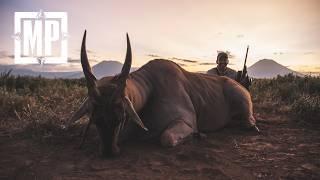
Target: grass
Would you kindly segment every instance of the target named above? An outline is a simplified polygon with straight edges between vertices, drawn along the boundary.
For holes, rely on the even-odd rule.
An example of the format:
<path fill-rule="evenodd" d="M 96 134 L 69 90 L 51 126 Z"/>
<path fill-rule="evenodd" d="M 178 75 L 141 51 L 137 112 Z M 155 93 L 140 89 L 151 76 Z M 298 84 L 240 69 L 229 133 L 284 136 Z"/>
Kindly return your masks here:
<path fill-rule="evenodd" d="M 49 136 L 53 133 L 58 134 L 63 130 L 68 128 L 68 119 L 73 111 L 75 111 L 81 103 L 87 92 L 84 79 L 71 80 L 59 79 L 46 79 L 39 77 L 23 77 L 5 76 L 3 73 L 0 77 L 0 125 L 0 129 L 18 132 L 22 130 L 30 132 L 31 133 L 24 133 L 34 137 L 44 137 Z"/>
<path fill-rule="evenodd" d="M 85 79 L 45 79 L 41 77 L 19 77 L 12 76 L 9 72 L 0 74 L 0 129 L 14 132 L 22 130 L 33 137 L 40 138 L 51 136 L 53 134 L 60 134 L 61 132 L 70 128 L 68 119 L 71 115 L 79 106 L 86 95 Z M 291 75 L 271 79 L 254 79 L 251 88 L 251 93 L 255 107 L 267 112 L 286 113 L 293 119 L 303 123 L 320 124 L 320 77 L 298 77 Z"/>
<path fill-rule="evenodd" d="M 262 107 L 266 110 L 274 111 L 280 113 L 288 113 L 292 119 L 305 123 L 320 124 L 320 77 L 312 77 L 310 76 L 300 77 L 290 74 L 285 76 L 278 76 L 277 78 L 269 79 L 255 79 L 252 84 L 251 91 L 252 97 L 255 105 Z"/>

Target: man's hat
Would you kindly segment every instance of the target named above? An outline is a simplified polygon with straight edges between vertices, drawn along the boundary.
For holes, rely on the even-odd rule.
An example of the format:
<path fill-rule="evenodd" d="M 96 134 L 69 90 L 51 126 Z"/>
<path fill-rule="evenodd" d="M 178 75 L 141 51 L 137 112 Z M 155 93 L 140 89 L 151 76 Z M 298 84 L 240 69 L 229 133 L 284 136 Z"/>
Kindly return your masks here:
<path fill-rule="evenodd" d="M 217 56 L 216 64 L 217 63 L 218 64 L 220 62 L 226 62 L 228 65 L 229 61 L 228 58 L 228 54 L 224 52 L 219 52 Z"/>

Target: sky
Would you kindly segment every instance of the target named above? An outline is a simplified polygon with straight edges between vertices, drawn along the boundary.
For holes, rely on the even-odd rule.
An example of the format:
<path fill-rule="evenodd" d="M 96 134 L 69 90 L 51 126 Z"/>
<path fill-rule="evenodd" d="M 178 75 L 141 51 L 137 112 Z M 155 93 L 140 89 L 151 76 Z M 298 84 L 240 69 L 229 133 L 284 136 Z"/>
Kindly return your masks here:
<path fill-rule="evenodd" d="M 215 62 L 218 51 L 230 51 L 230 67 L 238 70 L 242 68 L 247 45 L 250 46 L 247 65 L 249 66 L 262 59 L 272 59 L 283 65 L 295 70 L 305 72 L 320 72 L 320 1 L 316 0 L 200 0 L 138 0 L 134 1 L 114 0 L 90 0 L 86 1 L 74 0 L 57 0 L 53 1 L 43 0 L 0 0 L 0 64 L 14 64 L 13 56 L 14 50 L 14 12 L 37 12 L 41 9 L 46 12 L 68 12 L 68 55 L 72 63 L 59 66 L 55 66 L 56 70 L 80 70 L 79 62 L 81 41 L 85 28 L 87 32 L 87 43 L 88 55 L 92 65 L 104 60 L 116 60 L 123 63 L 126 49 L 125 33 L 129 33 L 133 54 L 133 66 L 139 67 L 151 60 L 157 58 L 164 58 L 173 60 L 189 71 L 205 71 L 215 66 Z"/>

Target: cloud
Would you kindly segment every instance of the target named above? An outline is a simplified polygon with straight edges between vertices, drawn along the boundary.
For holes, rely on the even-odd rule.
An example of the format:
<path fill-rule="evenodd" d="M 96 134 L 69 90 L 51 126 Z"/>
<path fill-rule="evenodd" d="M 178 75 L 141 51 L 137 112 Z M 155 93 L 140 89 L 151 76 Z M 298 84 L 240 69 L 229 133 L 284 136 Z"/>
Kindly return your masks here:
<path fill-rule="evenodd" d="M 198 63 L 198 65 L 216 65 L 216 63 L 206 62 L 204 63 Z"/>
<path fill-rule="evenodd" d="M 10 54 L 6 51 L 2 50 L 1 52 L 0 50 L 0 59 L 5 58 L 9 58 L 13 59 L 14 57 L 14 55 Z"/>
<path fill-rule="evenodd" d="M 92 50 L 88 49 L 86 49 L 86 52 L 89 54 L 96 54 L 96 52 Z M 80 52 L 81 52 L 81 49 L 79 49 L 75 51 Z"/>
<path fill-rule="evenodd" d="M 186 67 L 187 65 L 183 63 L 177 63 L 179 66 Z"/>
<path fill-rule="evenodd" d="M 91 54 L 95 54 L 95 52 L 91 50 L 87 49 L 87 53 Z"/>
<path fill-rule="evenodd" d="M 14 55 L 8 53 L 7 51 L 1 50 L 0 53 L 0 64 L 11 64 L 13 63 Z"/>
<path fill-rule="evenodd" d="M 283 55 L 285 53 L 283 52 L 273 52 L 273 55 Z"/>
<path fill-rule="evenodd" d="M 274 54 L 272 55 L 312 55 L 316 53 L 312 51 L 298 52 L 286 52 L 276 51 L 272 53 Z"/>
<path fill-rule="evenodd" d="M 80 63 L 80 59 L 74 59 L 70 57 L 68 59 L 68 63 Z"/>
<path fill-rule="evenodd" d="M 197 60 L 193 60 L 180 58 L 173 57 L 168 59 L 175 61 L 180 61 L 190 63 L 197 63 L 198 61 Z"/>
<path fill-rule="evenodd" d="M 160 56 L 155 54 L 147 54 L 147 56 L 154 58 L 158 58 L 162 56 Z"/>
<path fill-rule="evenodd" d="M 223 52 L 227 53 L 229 59 L 233 59 L 236 58 L 236 55 L 235 55 L 229 51 L 224 51 L 218 50 L 217 53 L 219 53 Z"/>
<path fill-rule="evenodd" d="M 94 59 L 89 59 L 89 62 L 100 62 L 102 60 Z"/>
<path fill-rule="evenodd" d="M 5 51 L 0 51 L 0 58 L 2 58 L 6 57 L 7 52 Z"/>
<path fill-rule="evenodd" d="M 239 34 L 235 36 L 238 38 L 243 38 L 245 36 L 243 34 Z"/>
<path fill-rule="evenodd" d="M 314 52 L 304 52 L 304 55 L 310 55 L 314 54 Z"/>
<path fill-rule="evenodd" d="M 102 61 L 97 59 L 101 59 L 100 58 L 102 59 L 103 57 L 101 56 L 96 52 L 92 50 L 88 49 L 86 51 L 88 55 L 89 62 L 98 62 Z M 77 59 L 70 58 L 71 62 L 78 63 L 80 63 L 80 59 L 78 60 L 79 62 L 77 62 Z M 79 52 L 82 51 L 78 49 L 74 51 Z M 69 62 L 69 57 L 68 60 Z"/>
<path fill-rule="evenodd" d="M 212 66 L 213 65 L 217 65 L 217 63 L 213 62 L 202 62 L 200 63 L 199 61 L 198 65 L 208 65 Z M 227 65 L 234 65 L 236 64 L 230 63 Z"/>
<path fill-rule="evenodd" d="M 68 63 L 79 64 L 81 63 L 81 60 L 79 59 L 77 59 L 69 57 L 68 59 Z M 91 58 L 89 58 L 89 62 L 95 62 L 93 63 L 97 62 L 101 62 L 99 60 Z"/>

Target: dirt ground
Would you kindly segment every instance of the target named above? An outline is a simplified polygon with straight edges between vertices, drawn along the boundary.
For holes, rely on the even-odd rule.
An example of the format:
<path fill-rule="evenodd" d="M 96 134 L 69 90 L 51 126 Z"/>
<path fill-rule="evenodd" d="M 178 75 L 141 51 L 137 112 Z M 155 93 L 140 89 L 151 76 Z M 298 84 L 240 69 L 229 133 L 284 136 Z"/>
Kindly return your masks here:
<path fill-rule="evenodd" d="M 201 139 L 192 138 L 188 141 L 174 148 L 163 148 L 158 143 L 136 142 L 131 142 L 122 147 L 122 153 L 120 157 L 112 158 L 102 158 L 98 152 L 98 140 L 94 127 L 89 131 L 89 138 L 81 150 L 77 148 L 81 140 L 79 134 L 82 128 L 77 128 L 69 132 L 65 132 L 60 135 L 49 136 L 40 141 L 21 135 L 9 135 L 3 130 L 0 134 L 0 179 L 130 179 L 320 179 L 320 133 L 319 128 L 302 125 L 291 120 L 285 115 L 279 115 L 267 113 L 263 114 L 256 113 L 259 128 L 263 133 L 257 134 L 233 128 L 227 128 L 214 133 L 208 134 L 207 138 Z"/>

